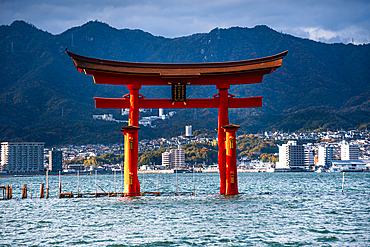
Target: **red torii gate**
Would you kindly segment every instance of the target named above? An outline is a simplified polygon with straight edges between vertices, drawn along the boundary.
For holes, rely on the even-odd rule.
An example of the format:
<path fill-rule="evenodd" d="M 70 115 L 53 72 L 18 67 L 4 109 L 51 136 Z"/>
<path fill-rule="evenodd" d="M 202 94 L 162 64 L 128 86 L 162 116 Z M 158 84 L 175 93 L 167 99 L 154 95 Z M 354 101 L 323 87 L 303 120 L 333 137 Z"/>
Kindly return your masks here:
<path fill-rule="evenodd" d="M 125 62 L 99 59 L 82 56 L 67 51 L 68 55 L 73 59 L 76 69 L 88 75 L 92 75 L 96 84 L 126 85 L 130 92 L 121 99 L 95 97 L 95 108 L 101 108 L 120 109 L 129 108 L 129 124 L 121 130 L 125 136 L 124 194 L 130 196 L 140 195 L 140 186 L 137 174 L 138 158 L 138 138 L 139 108 L 151 109 L 158 108 L 219 108 L 218 127 L 218 142 L 219 148 L 218 161 L 220 176 L 220 193 L 227 195 L 238 195 L 236 153 L 236 142 L 235 133 L 240 126 L 229 124 L 228 108 L 246 108 L 262 106 L 262 96 L 258 97 L 237 98 L 228 92 L 230 85 L 261 83 L 264 75 L 269 74 L 281 66 L 283 58 L 287 55 L 287 51 L 272 56 L 261 58 L 241 61 L 209 63 L 147 63 Z M 186 85 L 215 85 L 219 93 L 207 99 L 186 99 Z M 163 86 L 172 85 L 172 99 L 147 99 L 138 92 L 142 86 Z"/>

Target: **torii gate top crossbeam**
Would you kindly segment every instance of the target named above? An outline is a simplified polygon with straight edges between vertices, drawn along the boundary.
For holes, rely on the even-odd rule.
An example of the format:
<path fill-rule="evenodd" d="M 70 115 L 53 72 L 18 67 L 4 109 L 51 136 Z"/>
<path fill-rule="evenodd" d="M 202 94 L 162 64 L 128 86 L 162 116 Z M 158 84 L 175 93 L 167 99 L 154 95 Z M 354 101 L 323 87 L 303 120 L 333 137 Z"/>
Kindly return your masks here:
<path fill-rule="evenodd" d="M 281 66 L 283 58 L 287 55 L 287 51 L 271 56 L 262 58 L 240 61 L 209 63 L 147 63 L 125 62 L 91 58 L 75 54 L 67 51 L 67 54 L 72 58 L 77 69 L 89 75 L 93 75 L 95 83 L 101 84 L 122 85 L 168 85 L 169 82 L 189 83 L 192 85 L 220 85 L 229 84 L 227 85 L 258 83 L 262 82 L 263 76 L 270 73 Z"/>

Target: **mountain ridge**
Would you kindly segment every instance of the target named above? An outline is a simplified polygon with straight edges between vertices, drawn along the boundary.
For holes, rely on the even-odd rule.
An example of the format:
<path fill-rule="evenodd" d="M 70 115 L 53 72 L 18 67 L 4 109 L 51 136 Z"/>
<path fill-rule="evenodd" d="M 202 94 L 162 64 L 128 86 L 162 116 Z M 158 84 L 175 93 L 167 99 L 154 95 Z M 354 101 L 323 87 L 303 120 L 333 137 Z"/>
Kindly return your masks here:
<path fill-rule="evenodd" d="M 316 112 L 329 112 L 337 115 L 358 112 L 366 113 L 370 111 L 370 45 L 334 44 L 326 44 L 281 33 L 263 25 L 252 28 L 233 27 L 225 29 L 216 28 L 207 33 L 200 33 L 171 39 L 158 36 L 139 30 L 117 29 L 99 21 L 90 21 L 78 27 L 71 28 L 57 35 L 51 34 L 23 21 L 15 21 L 9 26 L 0 26 L 0 71 L 2 91 L 0 95 L 1 140 L 35 140 L 31 133 L 26 134 L 20 130 L 28 128 L 46 134 L 60 127 L 62 132 L 72 126 L 76 129 L 91 129 L 91 133 L 80 137 L 93 140 L 94 133 L 107 137 L 116 126 L 112 125 L 105 130 L 95 129 L 102 124 L 92 121 L 92 114 L 106 113 L 107 111 L 95 109 L 93 97 L 121 97 L 127 92 L 126 88 L 94 84 L 91 77 L 82 74 L 75 70 L 72 60 L 64 52 L 65 48 L 80 55 L 113 60 L 136 62 L 170 62 L 174 63 L 203 62 L 220 62 L 252 59 L 272 55 L 288 50 L 288 55 L 284 58 L 282 67 L 271 74 L 266 76 L 261 84 L 231 86 L 230 92 L 238 97 L 257 96 L 264 96 L 262 108 L 230 110 L 230 117 L 241 122 L 264 115 L 292 115 L 307 111 Z M 149 98 L 170 98 L 170 90 L 165 87 L 145 87 L 139 92 Z M 188 87 L 187 98 L 209 97 L 218 91 L 213 87 Z M 64 136 L 46 142 L 52 144 L 66 142 L 73 139 Z M 155 131 L 149 129 L 142 132 L 156 137 Z M 366 126 L 370 121 L 365 119 L 358 126 Z M 260 122 L 260 131 L 269 127 Z M 200 123 L 199 128 L 207 127 Z M 176 132 L 181 131 L 178 125 Z M 245 126 L 244 131 L 249 131 Z"/>

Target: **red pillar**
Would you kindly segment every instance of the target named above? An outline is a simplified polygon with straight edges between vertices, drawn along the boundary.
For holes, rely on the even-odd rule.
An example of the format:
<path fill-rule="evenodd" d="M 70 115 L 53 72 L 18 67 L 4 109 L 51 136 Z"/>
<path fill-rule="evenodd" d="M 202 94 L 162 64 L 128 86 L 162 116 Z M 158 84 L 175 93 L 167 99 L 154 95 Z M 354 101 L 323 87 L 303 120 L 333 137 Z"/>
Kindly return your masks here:
<path fill-rule="evenodd" d="M 121 130 L 125 136 L 125 153 L 124 176 L 124 196 L 136 196 L 140 195 L 140 185 L 137 174 L 138 164 L 138 142 L 135 140 L 138 135 L 138 130 L 141 128 L 134 126 L 129 126 L 121 128 Z"/>
<path fill-rule="evenodd" d="M 129 126 L 138 126 L 139 122 L 139 89 L 141 89 L 141 85 L 127 85 L 127 89 L 131 90 L 130 91 L 129 95 L 130 99 L 129 118 Z"/>
<path fill-rule="evenodd" d="M 218 162 L 220 177 L 220 194 L 225 194 L 226 188 L 226 160 L 225 139 L 226 135 L 225 132 L 220 128 L 229 124 L 228 109 L 228 90 L 231 86 L 227 84 L 224 85 L 217 85 L 216 88 L 219 89 L 219 105 L 218 128 L 218 143 L 219 147 L 218 158 Z"/>
<path fill-rule="evenodd" d="M 226 149 L 226 188 L 225 195 L 237 195 L 239 194 L 238 190 L 237 177 L 237 167 L 236 144 L 236 132 L 240 126 L 236 125 L 228 125 L 221 127 L 225 130 L 226 134 L 226 139 L 225 143 Z"/>
<path fill-rule="evenodd" d="M 122 131 L 125 136 L 125 156 L 124 179 L 124 195 L 129 196 L 136 196 L 140 195 L 140 185 L 137 174 L 138 164 L 138 131 L 140 128 L 138 127 L 139 119 L 139 89 L 141 89 L 141 85 L 128 85 L 127 87 L 130 91 L 129 95 L 130 99 L 129 118 L 129 126 L 122 128 Z"/>

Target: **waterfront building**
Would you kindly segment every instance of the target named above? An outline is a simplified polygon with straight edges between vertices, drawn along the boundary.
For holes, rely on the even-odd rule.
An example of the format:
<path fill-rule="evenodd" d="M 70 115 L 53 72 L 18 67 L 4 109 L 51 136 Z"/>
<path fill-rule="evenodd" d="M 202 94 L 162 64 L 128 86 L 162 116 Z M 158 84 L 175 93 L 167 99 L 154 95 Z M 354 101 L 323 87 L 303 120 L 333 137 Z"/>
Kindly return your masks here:
<path fill-rule="evenodd" d="M 298 145 L 296 141 L 288 141 L 288 143 L 283 145 L 279 146 L 279 161 L 277 165 L 277 168 L 289 168 L 293 169 L 300 168 L 305 168 L 304 149 L 303 145 Z"/>
<path fill-rule="evenodd" d="M 351 144 L 344 141 L 341 144 L 341 160 L 357 160 L 359 157 L 359 150 L 358 145 Z"/>
<path fill-rule="evenodd" d="M 166 152 L 162 153 L 162 166 L 169 167 L 171 167 L 171 153 L 168 149 Z"/>
<path fill-rule="evenodd" d="M 165 166 L 171 168 L 177 168 L 184 167 L 185 165 L 185 152 L 181 147 L 181 145 L 178 145 L 178 149 L 172 149 L 169 151 L 167 150 L 166 152 L 162 153 L 162 166 Z"/>
<path fill-rule="evenodd" d="M 314 156 L 314 152 L 313 145 L 311 144 L 306 144 L 308 145 L 304 145 L 304 163 L 306 168 L 309 167 L 313 167 L 315 164 Z"/>
<path fill-rule="evenodd" d="M 331 163 L 333 158 L 333 147 L 329 146 L 330 145 L 326 145 L 324 146 L 319 146 L 318 150 L 318 162 L 317 164 L 318 166 L 327 168 L 331 167 Z"/>
<path fill-rule="evenodd" d="M 49 166 L 48 170 L 51 171 L 62 171 L 62 160 L 63 162 L 62 155 L 62 151 L 59 151 L 53 148 L 50 152 L 49 150 Z"/>
<path fill-rule="evenodd" d="M 185 152 L 181 147 L 181 145 L 178 145 L 178 149 L 172 149 L 170 150 L 171 154 L 171 168 L 177 168 L 184 167 L 185 165 Z"/>
<path fill-rule="evenodd" d="M 367 162 L 363 160 L 334 160 L 336 161 L 332 161 L 332 166 L 330 171 L 334 171 L 353 172 L 361 172 L 365 170 L 365 165 L 366 167 Z"/>
<path fill-rule="evenodd" d="M 14 172 L 40 172 L 44 170 L 44 166 L 43 162 L 44 158 L 44 142 L 1 142 L 1 156 L 2 158 L 0 168 L 1 171 Z"/>
<path fill-rule="evenodd" d="M 66 167 L 65 171 L 67 172 L 70 171 L 74 172 L 75 171 L 84 171 L 85 169 L 85 168 L 84 164 L 70 164 L 66 165 Z M 106 169 L 101 169 L 104 170 Z"/>

